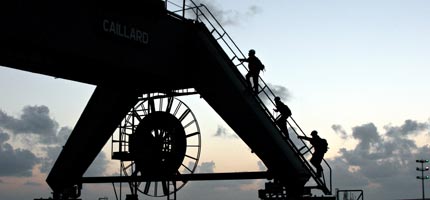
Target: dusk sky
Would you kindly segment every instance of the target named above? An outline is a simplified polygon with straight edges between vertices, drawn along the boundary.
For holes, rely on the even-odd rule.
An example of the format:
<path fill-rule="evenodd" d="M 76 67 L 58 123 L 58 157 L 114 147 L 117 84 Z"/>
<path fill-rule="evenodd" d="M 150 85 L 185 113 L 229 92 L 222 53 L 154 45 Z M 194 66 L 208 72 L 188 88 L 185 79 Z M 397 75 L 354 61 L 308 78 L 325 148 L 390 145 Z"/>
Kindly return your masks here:
<path fill-rule="evenodd" d="M 244 53 L 252 48 L 267 68 L 262 77 L 292 110 L 293 116 L 307 134 L 316 129 L 329 142 L 329 149 L 325 157 L 333 169 L 333 188 L 364 190 L 365 199 L 400 199 L 421 197 L 421 182 L 415 178 L 419 173 L 414 169 L 419 166 L 414 160 L 423 158 L 430 159 L 429 133 L 430 101 L 429 89 L 430 85 L 430 0 L 362 0 L 358 1 L 334 0 L 235 0 L 201 0 L 200 2 L 208 6 Z M 62 146 L 79 118 L 96 86 L 0 67 L 0 161 L 0 199 L 16 200 L 49 197 L 51 192 L 45 180 Z M 190 107 L 199 122 L 202 136 L 202 152 L 197 172 L 235 172 L 265 170 L 263 164 L 204 100 L 195 95 L 179 98 Z M 232 199 L 239 200 L 258 199 L 257 191 L 264 187 L 264 180 L 190 182 L 178 192 L 178 199 Z M 119 163 L 111 160 L 110 141 L 87 172 L 85 176 L 111 176 L 119 173 Z M 111 184 L 84 185 L 82 199 L 114 198 L 114 192 Z M 430 197 L 428 188 L 425 196 Z"/>

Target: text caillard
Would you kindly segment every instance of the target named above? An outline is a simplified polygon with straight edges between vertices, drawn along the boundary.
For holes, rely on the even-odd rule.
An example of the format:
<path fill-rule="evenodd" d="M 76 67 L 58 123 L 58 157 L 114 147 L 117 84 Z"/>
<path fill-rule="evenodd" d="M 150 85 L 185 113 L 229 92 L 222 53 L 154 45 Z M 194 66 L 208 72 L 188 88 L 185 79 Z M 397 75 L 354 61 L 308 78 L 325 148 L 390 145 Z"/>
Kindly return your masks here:
<path fill-rule="evenodd" d="M 103 31 L 106 32 L 110 33 L 116 36 L 124 38 L 144 44 L 148 44 L 149 40 L 149 36 L 147 32 L 145 32 L 133 27 L 129 27 L 123 24 L 122 24 L 105 19 L 103 21 Z"/>

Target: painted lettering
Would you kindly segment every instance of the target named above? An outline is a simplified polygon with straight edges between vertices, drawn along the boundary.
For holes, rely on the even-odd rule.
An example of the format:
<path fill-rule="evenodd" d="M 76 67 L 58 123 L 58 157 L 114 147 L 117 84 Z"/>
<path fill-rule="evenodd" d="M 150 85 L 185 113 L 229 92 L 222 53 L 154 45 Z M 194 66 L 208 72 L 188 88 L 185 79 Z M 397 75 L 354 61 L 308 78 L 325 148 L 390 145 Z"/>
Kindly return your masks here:
<path fill-rule="evenodd" d="M 102 27 L 104 32 L 112 34 L 112 35 L 127 39 L 129 40 L 138 42 L 144 44 L 148 44 L 149 42 L 149 35 L 148 33 L 134 27 L 130 27 L 126 25 L 106 19 L 105 18 L 102 22 Z"/>

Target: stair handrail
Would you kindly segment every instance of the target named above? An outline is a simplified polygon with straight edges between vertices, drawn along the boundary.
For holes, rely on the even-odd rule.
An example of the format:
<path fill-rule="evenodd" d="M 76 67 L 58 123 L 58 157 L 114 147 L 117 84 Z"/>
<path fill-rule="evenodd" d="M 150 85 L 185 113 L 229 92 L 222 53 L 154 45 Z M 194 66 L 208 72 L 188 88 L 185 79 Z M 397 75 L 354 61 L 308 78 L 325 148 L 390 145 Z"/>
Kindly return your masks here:
<path fill-rule="evenodd" d="M 327 168 L 329 169 L 329 181 L 330 179 L 329 185 L 330 185 L 329 189 L 330 195 L 332 192 L 332 169 L 331 167 L 325 159 L 323 157 L 323 160 L 322 160 Z M 304 139 L 299 139 L 303 144 L 302 148 L 306 149 L 307 150 L 305 154 L 301 154 L 304 159 L 304 155 L 308 152 L 310 152 L 312 156 L 313 154 L 314 153 L 310 150 L 314 147 L 313 146 L 309 147 L 303 140 Z M 307 137 L 307 136 L 298 124 L 294 119 L 295 118 L 291 117 L 290 118 L 299 130 Z M 287 121 L 293 131 L 298 135 L 298 133 L 297 132 L 289 121 Z M 322 181 L 324 185 L 327 185 L 327 181 L 326 181 L 324 173 L 323 174 L 323 179 Z M 309 163 L 306 162 L 306 164 L 310 166 Z M 319 181 L 319 179 L 315 179 L 315 181 Z M 296 145 L 292 145 L 295 147 L 296 147 Z M 300 151 L 299 152 L 300 154 Z"/>
<path fill-rule="evenodd" d="M 198 10 L 194 13 L 196 16 L 196 21 L 204 22 L 200 20 L 199 16 L 202 16 L 206 19 L 206 21 L 217 33 L 220 37 L 224 43 L 228 48 L 233 55 L 233 56 L 232 60 L 237 59 L 235 58 L 239 59 L 235 51 L 228 43 L 230 42 L 243 58 L 245 58 L 245 55 L 243 53 L 227 32 L 222 26 L 221 24 L 216 18 L 204 4 L 197 5 L 191 0 L 190 1 L 194 6 L 194 8 Z M 263 92 L 266 96 L 268 100 L 273 104 L 271 105 L 275 105 L 274 100 L 273 100 L 276 96 L 263 79 L 259 75 L 259 86 L 262 90 L 259 92 Z M 260 104 L 265 108 L 267 114 L 273 118 L 274 119 L 270 112 L 265 105 L 263 101 L 261 101 L 261 98 L 257 98 L 260 100 Z M 216 24 L 215 26 L 208 17 L 202 12 L 200 8 L 204 8 L 205 10 L 210 16 Z M 249 70 L 241 61 L 240 65 L 248 72 Z M 221 33 L 216 28 L 217 26 L 222 30 Z M 224 39 L 225 35 L 229 41 L 229 42 Z M 268 95 L 266 91 L 270 92 L 269 93 Z M 201 15 L 199 13 L 199 12 L 203 14 Z"/>
<path fill-rule="evenodd" d="M 185 7 L 179 10 L 172 12 L 184 12 L 189 10 L 193 12 L 195 16 L 195 21 L 208 25 L 212 28 L 211 35 L 215 32 L 217 33 L 219 37 L 223 42 L 233 55 L 232 62 L 236 59 L 240 59 L 233 48 L 244 58 L 246 57 L 243 53 L 220 23 L 207 7 L 206 5 L 202 4 L 196 5 L 192 0 L 188 0 L 194 5 L 190 6 L 186 5 L 186 9 Z M 272 105 L 276 107 L 274 100 L 276 96 L 265 81 L 259 75 L 259 85 L 258 85 L 261 90 L 259 94 L 255 96 L 259 103 L 275 125 L 276 118 L 269 110 L 259 95 L 263 94 L 269 100 Z M 314 177 L 316 174 L 308 161 L 292 141 L 288 138 L 284 138 L 287 143 L 289 143 L 296 153 L 312 172 Z M 323 160 L 325 165 L 329 168 L 329 172 L 330 184 L 329 193 L 332 193 L 332 183 L 331 179 L 332 175 L 332 170 L 330 166 L 324 158 Z M 307 136 L 306 134 L 294 119 L 291 115 L 289 118 L 300 131 L 302 135 Z M 303 139 L 299 139 L 305 148 L 312 154 L 314 154 L 311 151 L 312 147 L 310 147 L 305 143 Z M 314 178 L 316 182 L 321 181 L 319 184 L 327 185 L 325 178 L 323 175 L 323 180 L 317 179 L 319 178 Z M 287 122 L 298 137 L 299 133 L 293 127 L 291 123 L 288 120 Z M 235 66 L 241 65 L 246 72 L 250 70 L 242 62 Z M 202 10 L 202 7 L 211 18 L 210 19 L 206 16 Z M 222 30 L 220 31 L 216 28 L 218 27 Z M 278 126 L 278 130 L 282 133 L 282 132 Z M 205 21 L 200 18 L 203 17 Z M 228 40 L 228 41 L 224 38 L 225 36 Z M 211 19 L 214 21 L 212 23 Z M 185 16 L 185 13 L 182 14 Z"/>

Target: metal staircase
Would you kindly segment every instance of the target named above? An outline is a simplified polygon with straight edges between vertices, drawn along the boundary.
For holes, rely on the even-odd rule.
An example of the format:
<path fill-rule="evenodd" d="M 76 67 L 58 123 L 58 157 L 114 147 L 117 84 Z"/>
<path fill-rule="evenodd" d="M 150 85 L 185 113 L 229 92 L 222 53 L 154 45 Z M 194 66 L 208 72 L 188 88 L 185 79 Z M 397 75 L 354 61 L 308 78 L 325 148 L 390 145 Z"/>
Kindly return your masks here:
<path fill-rule="evenodd" d="M 309 146 L 301 139 L 296 139 L 292 140 L 293 136 L 286 137 L 282 130 L 276 124 L 276 116 L 269 111 L 276 107 L 275 106 L 274 99 L 276 96 L 265 81 L 259 76 L 259 94 L 254 94 L 253 92 L 254 97 L 259 103 L 264 110 L 268 117 L 272 118 L 273 125 L 277 127 L 279 134 L 283 137 L 285 144 L 293 148 L 296 156 L 300 159 L 312 176 L 313 180 L 307 183 L 316 185 L 306 185 L 304 190 L 317 189 L 321 190 L 326 195 L 332 195 L 332 183 L 331 179 L 332 175 L 332 171 L 328 163 L 324 159 L 322 164 L 324 169 L 322 177 L 318 178 L 316 172 L 308 161 L 313 152 L 313 148 Z M 172 2 L 166 1 L 166 4 L 171 4 L 179 8 L 175 11 L 169 11 L 168 14 L 185 20 L 192 19 L 194 23 L 204 24 L 209 31 L 211 35 L 218 43 L 229 57 L 231 61 L 243 75 L 249 71 L 242 61 L 241 63 L 238 58 L 245 58 L 245 56 L 230 36 L 215 17 L 204 4 L 196 5 L 193 1 L 189 1 L 193 5 L 187 5 L 181 6 Z M 294 118 L 291 117 L 286 121 L 290 128 L 290 134 L 295 134 L 295 136 L 306 136 L 306 134 L 298 124 Z M 274 183 L 269 183 L 270 187 L 262 191 L 262 193 L 270 193 L 273 187 Z M 244 80 L 242 84 L 247 84 Z M 267 194 L 267 196 L 271 196 L 271 194 Z"/>

